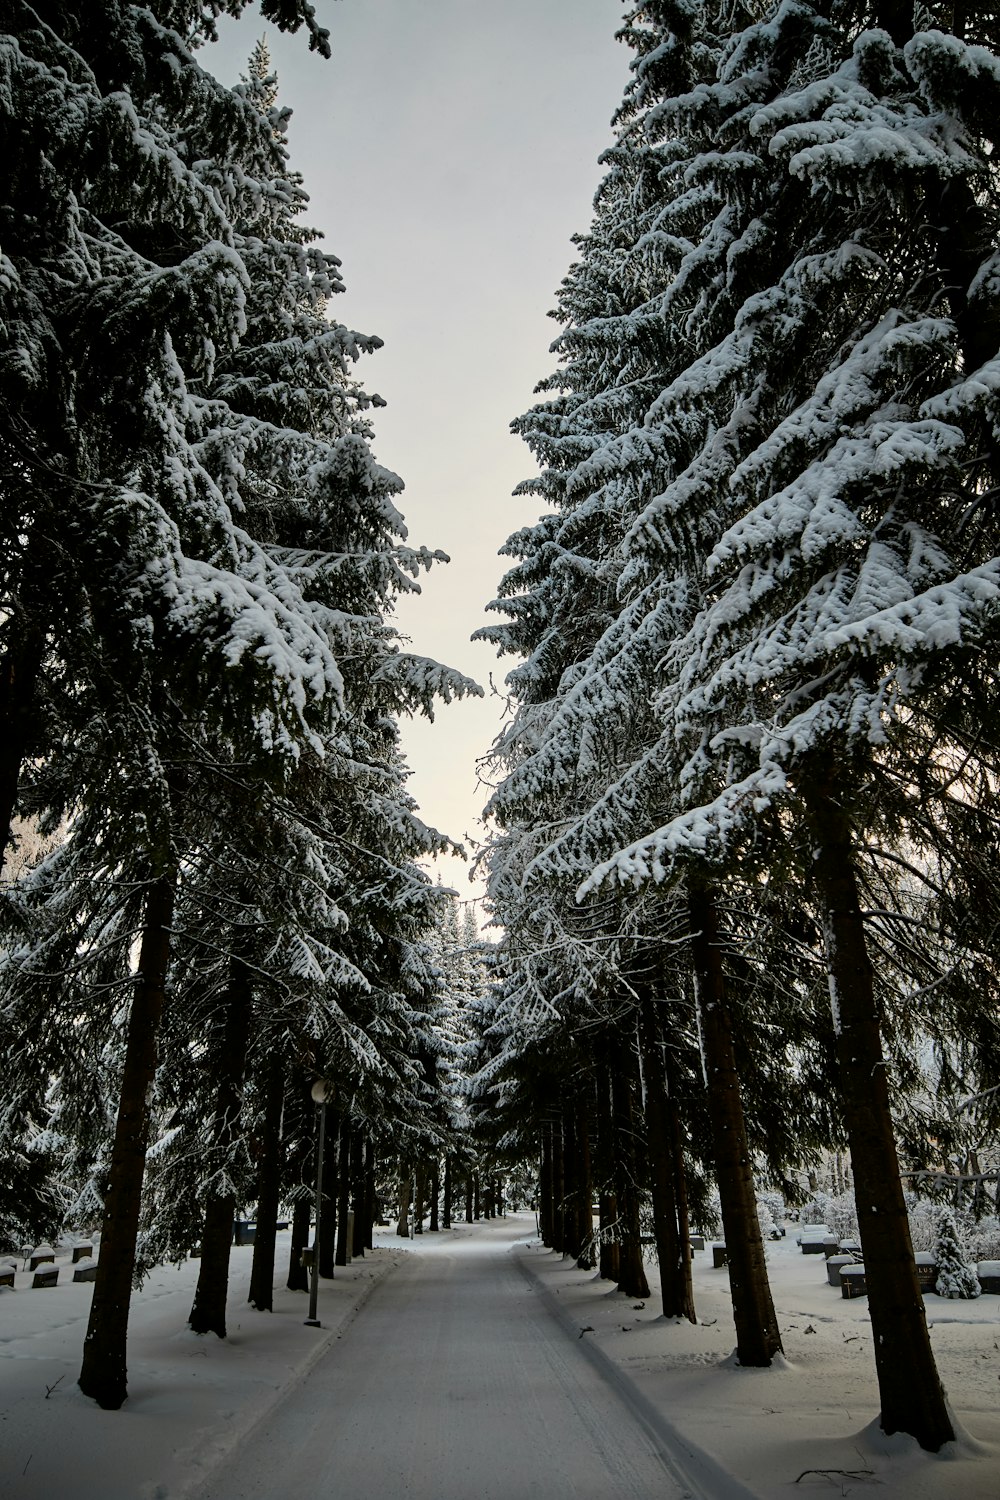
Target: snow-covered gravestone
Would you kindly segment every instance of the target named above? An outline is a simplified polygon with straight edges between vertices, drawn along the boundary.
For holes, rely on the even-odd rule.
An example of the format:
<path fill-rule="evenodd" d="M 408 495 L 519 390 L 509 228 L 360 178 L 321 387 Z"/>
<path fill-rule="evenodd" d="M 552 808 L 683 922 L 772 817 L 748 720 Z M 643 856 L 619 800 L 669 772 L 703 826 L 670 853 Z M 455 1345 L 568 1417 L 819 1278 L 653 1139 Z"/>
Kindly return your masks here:
<path fill-rule="evenodd" d="M 975 1268 L 965 1260 L 958 1238 L 954 1218 L 950 1211 L 944 1211 L 941 1216 L 935 1255 L 938 1269 L 935 1290 L 939 1296 L 953 1299 L 970 1300 L 979 1296 L 982 1290 Z"/>
<path fill-rule="evenodd" d="M 987 1293 L 1000 1294 L 1000 1261 L 994 1260 L 980 1261 L 977 1266 L 978 1280 L 982 1291 Z"/>

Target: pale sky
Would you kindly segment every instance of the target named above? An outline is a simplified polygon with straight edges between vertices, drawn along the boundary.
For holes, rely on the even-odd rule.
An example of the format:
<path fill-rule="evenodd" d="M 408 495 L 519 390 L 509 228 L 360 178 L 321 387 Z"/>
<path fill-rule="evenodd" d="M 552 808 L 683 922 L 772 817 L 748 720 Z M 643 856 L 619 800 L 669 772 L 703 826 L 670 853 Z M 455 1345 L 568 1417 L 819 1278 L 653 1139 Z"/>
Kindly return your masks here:
<path fill-rule="evenodd" d="M 442 706 L 434 722 L 404 725 L 404 745 L 413 773 L 410 786 L 426 821 L 459 839 L 482 839 L 479 815 L 489 791 L 477 782 L 476 759 L 488 750 L 500 723 L 503 700 L 489 693 L 490 674 L 499 689 L 513 661 L 470 639 L 508 564 L 496 554 L 510 532 L 537 517 L 537 501 L 511 498 L 513 486 L 533 472 L 532 456 L 508 425 L 532 404 L 534 385 L 555 366 L 548 349 L 558 326 L 545 316 L 574 255 L 569 236 L 589 228 L 592 197 L 602 174 L 597 158 L 612 140 L 609 122 L 624 90 L 630 52 L 613 38 L 622 16 L 622 0 L 316 0 L 317 15 L 332 33 L 333 57 L 328 62 L 308 52 L 304 36 L 282 37 L 251 8 L 241 23 L 223 23 L 220 43 L 201 57 L 225 82 L 235 82 L 257 37 L 266 34 L 279 80 L 281 102 L 294 108 L 289 149 L 312 200 L 309 219 L 342 262 L 347 289 L 333 309 L 341 323 L 384 339 L 385 347 L 359 367 L 364 384 L 390 403 L 376 415 L 375 455 L 406 482 L 400 502 L 413 543 L 444 549 L 453 561 L 425 576 L 420 598 L 406 603 L 399 618 L 416 651 L 460 668 L 487 688 L 487 699 Z M 439 860 L 440 875 L 466 899 L 478 895 L 465 864 Z"/>

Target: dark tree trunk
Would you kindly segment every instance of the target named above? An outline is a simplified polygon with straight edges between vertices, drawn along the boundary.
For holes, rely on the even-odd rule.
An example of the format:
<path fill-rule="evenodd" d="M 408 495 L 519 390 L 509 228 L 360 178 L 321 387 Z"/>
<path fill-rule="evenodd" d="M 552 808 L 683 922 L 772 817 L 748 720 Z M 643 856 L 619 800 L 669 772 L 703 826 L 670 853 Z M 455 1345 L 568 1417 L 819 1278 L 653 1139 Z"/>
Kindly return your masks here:
<path fill-rule="evenodd" d="M 552 1248 L 561 1255 L 565 1253 L 566 1237 L 565 1192 L 566 1188 L 565 1169 L 565 1146 L 561 1114 L 552 1124 L 553 1171 L 553 1215 Z"/>
<path fill-rule="evenodd" d="M 553 1210 L 553 1149 L 552 1126 L 549 1121 L 543 1121 L 540 1128 L 539 1203 L 539 1232 L 543 1244 L 551 1249 L 553 1242 L 554 1215 Z"/>
<path fill-rule="evenodd" d="M 369 1137 L 366 1145 L 365 1180 L 366 1211 L 365 1218 L 365 1250 L 373 1249 L 374 1227 L 379 1206 L 377 1198 L 376 1179 L 376 1155 L 374 1141 Z"/>
<path fill-rule="evenodd" d="M 612 1055 L 611 1078 L 615 1193 L 620 1221 L 619 1248 L 619 1286 L 629 1297 L 648 1298 L 650 1293 L 642 1258 L 639 1175 L 636 1146 L 634 1094 L 635 1086 L 634 1069 L 631 1049 L 618 1042 Z"/>
<path fill-rule="evenodd" d="M 618 1239 L 618 1213 L 617 1204 L 614 1194 L 603 1189 L 599 1195 L 599 1221 L 601 1232 L 598 1265 L 600 1278 L 617 1283 L 621 1276 L 620 1255 Z"/>
<path fill-rule="evenodd" d="M 478 1172 L 473 1174 L 473 1217 L 475 1221 L 480 1221 L 480 1178 Z"/>
<path fill-rule="evenodd" d="M 226 1306 L 230 1253 L 233 1235 L 235 1198 L 231 1196 L 211 1196 L 206 1203 L 203 1223 L 198 1281 L 188 1323 L 193 1332 L 200 1334 L 214 1333 L 220 1338 L 226 1338 Z"/>
<path fill-rule="evenodd" d="M 472 1223 L 474 1216 L 474 1196 L 473 1177 L 471 1173 L 465 1177 L 465 1223 Z"/>
<path fill-rule="evenodd" d="M 696 982 L 707 1083 L 707 1103 L 712 1131 L 717 1182 L 725 1236 L 739 1364 L 767 1368 L 782 1347 L 768 1281 L 734 1048 L 732 1024 L 722 960 L 717 905 L 709 885 L 692 878 L 689 891 L 693 965 Z"/>
<path fill-rule="evenodd" d="M 263 1116 L 258 1153 L 257 1214 L 248 1302 L 257 1310 L 273 1311 L 273 1291 L 276 1245 L 276 1229 L 280 1195 L 280 1179 L 281 1123 L 285 1081 L 283 1064 L 279 1055 L 273 1054 L 267 1065 Z"/>
<path fill-rule="evenodd" d="M 446 1155 L 444 1161 L 443 1190 L 443 1201 L 442 1222 L 444 1230 L 450 1230 L 452 1226 L 452 1176 L 450 1155 Z"/>
<path fill-rule="evenodd" d="M 813 872 L 822 910 L 834 1020 L 841 1100 L 849 1141 L 881 1405 L 881 1427 L 888 1434 L 902 1431 L 914 1437 L 924 1449 L 935 1452 L 955 1436 L 930 1343 L 923 1301 L 918 1284 L 893 1130 L 878 1009 L 855 876 L 851 826 L 840 801 L 836 770 L 828 763 L 813 767 L 802 787 L 816 850 Z"/>
<path fill-rule="evenodd" d="M 698 1323 L 694 1297 L 690 1237 L 690 1223 L 683 1139 L 680 1113 L 675 1099 L 668 1097 L 668 1112 L 671 1136 L 672 1156 L 683 1281 L 680 1300 L 684 1316 L 693 1323 Z"/>
<path fill-rule="evenodd" d="M 665 1059 L 657 1005 L 652 995 L 644 993 L 640 1000 L 637 1021 L 637 1031 L 644 1089 L 644 1114 L 655 1242 L 660 1273 L 662 1313 L 667 1318 L 684 1317 L 694 1321 L 690 1297 L 689 1245 L 680 1233 L 676 1193 L 675 1166 L 665 1081 Z"/>
<path fill-rule="evenodd" d="M 367 1174 L 365 1168 L 365 1153 L 369 1143 L 359 1124 L 353 1129 L 351 1151 L 351 1198 L 354 1214 L 352 1244 L 352 1257 L 364 1258 L 367 1240 L 371 1233 L 371 1227 L 366 1222 L 368 1204 L 367 1185 Z"/>
<path fill-rule="evenodd" d="M 600 1185 L 598 1192 L 599 1230 L 598 1268 L 601 1279 L 619 1282 L 620 1262 L 617 1239 L 617 1205 L 613 1191 L 612 1172 L 614 1158 L 610 1078 L 605 1064 L 598 1064 L 595 1073 L 595 1123 L 597 1140 L 598 1170 Z"/>
<path fill-rule="evenodd" d="M 439 1161 L 436 1157 L 431 1170 L 430 1183 L 430 1207 L 429 1232 L 439 1232 L 439 1203 L 440 1187 L 439 1174 L 440 1168 Z"/>
<path fill-rule="evenodd" d="M 562 1141 L 563 1209 L 562 1252 L 576 1261 L 582 1247 L 579 1236 L 580 1217 L 579 1212 L 579 1160 L 575 1113 L 572 1102 L 564 1097 L 562 1113 Z"/>
<path fill-rule="evenodd" d="M 564 1103 L 564 1147 L 563 1151 L 565 1210 L 565 1251 L 578 1262 L 581 1269 L 589 1269 L 591 1264 L 591 1239 L 592 1231 L 590 1209 L 592 1190 L 587 1120 L 581 1095 L 577 1094 Z"/>
<path fill-rule="evenodd" d="M 227 1159 L 240 1133 L 240 1117 L 252 1002 L 248 970 L 240 958 L 233 958 L 225 1005 L 221 1053 L 218 1062 L 218 1083 L 213 1119 L 210 1158 L 217 1171 L 224 1171 L 228 1178 Z M 199 1275 L 189 1321 L 190 1328 L 197 1334 L 214 1333 L 220 1338 L 226 1338 L 226 1307 L 233 1224 L 237 1203 L 235 1192 L 220 1194 L 210 1189 L 207 1200 Z"/>
<path fill-rule="evenodd" d="M 327 1109 L 328 1123 L 322 1177 L 322 1189 L 319 1232 L 319 1276 L 326 1279 L 333 1279 L 335 1275 L 339 1187 L 341 1164 L 340 1139 L 340 1128 L 335 1111 L 328 1104 Z"/>
<path fill-rule="evenodd" d="M 170 947 L 169 929 L 173 910 L 173 880 L 163 876 L 152 883 L 146 896 L 144 923 L 134 995 L 130 1011 L 124 1067 L 103 1217 L 101 1248 L 79 1382 L 81 1390 L 105 1409 L 119 1409 L 127 1397 L 127 1329 L 149 1126 L 150 1104 L 155 1073 L 157 1035 L 165 998 L 165 986 Z"/>
<path fill-rule="evenodd" d="M 311 1216 L 311 1205 L 307 1196 L 294 1201 L 291 1232 L 291 1242 L 288 1275 L 286 1284 L 289 1290 L 308 1292 L 309 1288 L 308 1272 L 302 1261 L 302 1254 L 308 1245 Z"/>
<path fill-rule="evenodd" d="M 338 1165 L 337 1233 L 335 1263 L 343 1267 L 348 1264 L 350 1246 L 348 1240 L 350 1224 L 349 1211 L 351 1184 L 352 1126 L 350 1117 L 346 1113 L 341 1123 L 337 1155 Z"/>
<path fill-rule="evenodd" d="M 423 1220 L 426 1208 L 427 1179 L 428 1175 L 426 1163 L 421 1162 L 416 1169 L 415 1180 L 414 1215 L 414 1234 L 420 1234 L 424 1233 Z"/>
<path fill-rule="evenodd" d="M 1 856 L 11 842 L 21 767 L 31 751 L 36 731 L 35 710 L 37 683 L 45 653 L 45 630 L 34 623 L 26 623 L 20 641 L 0 659 L 0 810 Z"/>
<path fill-rule="evenodd" d="M 401 1170 L 399 1194 L 399 1214 L 397 1226 L 397 1235 L 401 1237 L 410 1237 L 408 1221 L 412 1190 L 412 1172 L 407 1168 Z"/>
<path fill-rule="evenodd" d="M 581 1091 L 575 1099 L 575 1128 L 578 1164 L 577 1178 L 578 1186 L 578 1213 L 577 1234 L 578 1244 L 577 1263 L 580 1269 L 588 1270 L 594 1267 L 596 1258 L 594 1251 L 592 1203 L 593 1197 L 593 1185 L 589 1122 L 585 1094 Z"/>

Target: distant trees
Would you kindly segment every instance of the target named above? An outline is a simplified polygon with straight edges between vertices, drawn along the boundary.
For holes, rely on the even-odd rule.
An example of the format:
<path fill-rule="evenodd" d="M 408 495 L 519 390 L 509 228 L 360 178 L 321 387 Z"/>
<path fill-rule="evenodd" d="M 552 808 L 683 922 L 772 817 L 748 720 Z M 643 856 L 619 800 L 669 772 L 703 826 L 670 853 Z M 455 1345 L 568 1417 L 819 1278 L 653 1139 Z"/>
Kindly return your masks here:
<path fill-rule="evenodd" d="M 636 945 L 671 945 L 659 985 L 663 1016 L 694 980 L 716 1176 L 731 1241 L 757 1236 L 748 1151 L 734 1143 L 740 1095 L 750 1142 L 766 1108 L 755 1076 L 762 1050 L 787 1059 L 800 1145 L 848 1138 L 868 1277 L 884 1425 L 936 1449 L 953 1435 L 934 1365 L 912 1262 L 892 1119 L 918 1033 L 934 1035 L 943 1058 L 965 1056 L 973 1027 L 976 1077 L 993 1079 L 997 1060 L 996 1007 L 974 1004 L 965 977 L 978 964 L 994 991 L 992 902 L 968 922 L 949 892 L 995 843 L 995 651 L 1000 578 L 994 496 L 1000 315 L 995 273 L 1000 212 L 986 113 L 1000 77 L 992 22 L 939 8 L 905 6 L 695 7 L 651 0 L 631 8 L 623 33 L 636 55 L 591 227 L 559 296 L 561 368 L 543 387 L 548 397 L 517 424 L 541 464 L 535 489 L 551 509 L 506 547 L 517 558 L 493 607 L 509 618 L 482 633 L 523 659 L 508 678 L 518 709 L 494 750 L 502 780 L 490 806 L 501 827 L 489 853 L 494 907 L 507 930 L 509 1071 L 535 1070 L 535 1036 L 570 1033 L 633 988 L 628 957 Z M 741 1361 L 765 1364 L 779 1345 L 758 1247 L 733 1277 Z M 748 1053 L 724 1055 L 729 1006 L 736 1005 Z M 818 1089 L 822 1058 L 835 1065 L 836 1101 Z M 748 1177 L 724 1186 L 729 1152 Z M 758 1333 L 738 1327 L 744 1292 Z"/>
<path fill-rule="evenodd" d="M 281 1093 L 328 1074 L 361 1120 L 419 1103 L 420 1008 L 434 983 L 419 946 L 437 899 L 414 861 L 446 842 L 421 824 L 404 784 L 396 718 L 477 688 L 456 673 L 403 651 L 388 618 L 394 601 L 438 555 L 410 547 L 394 498 L 402 483 L 371 455 L 370 398 L 351 372 L 360 355 L 380 345 L 330 318 L 340 265 L 298 221 L 307 196 L 287 164 L 284 111 L 259 46 L 243 83 L 228 90 L 199 66 L 192 51 L 220 13 L 241 14 L 243 0 L 49 6 L 44 25 L 33 8 L 14 0 L 0 11 L 4 99 L 0 135 L 8 171 L 0 278 L 0 493 L 4 601 L 0 613 L 0 802 L 5 838 L 15 811 L 67 831 L 59 847 L 6 898 L 4 1085 L 12 1152 L 48 1126 L 103 1211 L 102 1249 L 80 1385 L 107 1408 L 125 1400 L 129 1285 L 152 1255 L 204 1248 L 192 1326 L 223 1334 L 231 1221 L 262 1160 L 272 1218 L 280 1172 Z M 328 49 L 307 0 L 262 0 L 264 16 Z M 145 1155 L 155 1129 L 154 1212 L 138 1242 Z"/>

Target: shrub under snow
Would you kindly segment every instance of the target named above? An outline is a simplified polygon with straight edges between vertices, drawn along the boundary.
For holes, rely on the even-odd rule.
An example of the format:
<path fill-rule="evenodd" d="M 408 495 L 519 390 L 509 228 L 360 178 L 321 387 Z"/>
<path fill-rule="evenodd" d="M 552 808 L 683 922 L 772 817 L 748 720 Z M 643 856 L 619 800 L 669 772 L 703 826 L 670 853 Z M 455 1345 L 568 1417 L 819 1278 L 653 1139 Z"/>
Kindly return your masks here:
<path fill-rule="evenodd" d="M 939 1296 L 956 1299 L 970 1300 L 979 1296 L 981 1289 L 975 1267 L 966 1261 L 959 1239 L 954 1217 L 950 1210 L 944 1210 L 939 1217 L 937 1241 L 935 1251 L 937 1266 L 936 1292 Z"/>

